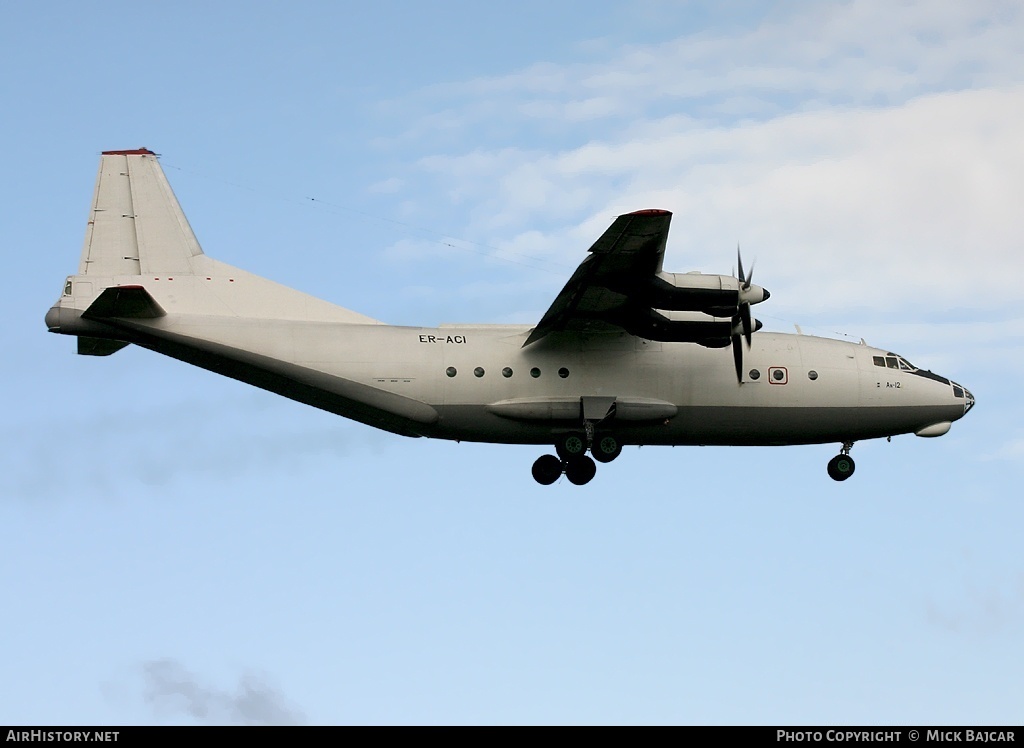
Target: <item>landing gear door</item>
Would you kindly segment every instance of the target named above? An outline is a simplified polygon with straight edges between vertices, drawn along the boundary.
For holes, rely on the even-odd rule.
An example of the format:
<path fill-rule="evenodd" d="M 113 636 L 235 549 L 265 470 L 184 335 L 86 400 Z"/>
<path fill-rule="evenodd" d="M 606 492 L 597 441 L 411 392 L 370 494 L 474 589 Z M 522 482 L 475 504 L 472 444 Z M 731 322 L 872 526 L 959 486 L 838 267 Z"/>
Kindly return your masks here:
<path fill-rule="evenodd" d="M 613 415 L 616 398 L 605 396 L 582 396 L 581 402 L 582 415 L 584 422 L 598 423 Z"/>

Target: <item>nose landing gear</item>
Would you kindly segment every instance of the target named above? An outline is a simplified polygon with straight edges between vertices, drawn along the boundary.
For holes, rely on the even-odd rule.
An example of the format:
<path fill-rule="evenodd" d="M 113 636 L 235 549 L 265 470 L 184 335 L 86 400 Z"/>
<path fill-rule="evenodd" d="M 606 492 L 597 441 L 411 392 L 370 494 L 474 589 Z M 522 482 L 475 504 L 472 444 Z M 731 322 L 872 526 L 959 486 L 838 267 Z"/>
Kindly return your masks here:
<path fill-rule="evenodd" d="M 831 459 L 828 463 L 827 468 L 828 473 L 831 478 L 836 481 L 843 481 L 849 478 L 854 473 L 855 465 L 854 459 L 848 455 L 853 446 L 853 442 L 844 442 L 840 454 Z"/>

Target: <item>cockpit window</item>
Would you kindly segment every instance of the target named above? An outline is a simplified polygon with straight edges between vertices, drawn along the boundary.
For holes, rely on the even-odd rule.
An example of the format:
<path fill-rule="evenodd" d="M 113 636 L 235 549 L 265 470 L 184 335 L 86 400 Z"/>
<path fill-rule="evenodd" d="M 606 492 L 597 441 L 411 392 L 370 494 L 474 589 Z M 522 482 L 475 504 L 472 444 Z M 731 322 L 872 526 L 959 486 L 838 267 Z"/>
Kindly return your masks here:
<path fill-rule="evenodd" d="M 72 280 L 67 280 L 65 285 L 64 292 L 64 296 L 72 296 Z"/>
<path fill-rule="evenodd" d="M 954 396 L 958 398 L 964 398 L 964 392 L 962 388 L 954 384 L 953 389 Z"/>
<path fill-rule="evenodd" d="M 918 369 L 901 357 L 894 354 L 890 354 L 886 356 L 873 356 L 873 364 L 876 366 L 907 371 L 915 371 Z"/>

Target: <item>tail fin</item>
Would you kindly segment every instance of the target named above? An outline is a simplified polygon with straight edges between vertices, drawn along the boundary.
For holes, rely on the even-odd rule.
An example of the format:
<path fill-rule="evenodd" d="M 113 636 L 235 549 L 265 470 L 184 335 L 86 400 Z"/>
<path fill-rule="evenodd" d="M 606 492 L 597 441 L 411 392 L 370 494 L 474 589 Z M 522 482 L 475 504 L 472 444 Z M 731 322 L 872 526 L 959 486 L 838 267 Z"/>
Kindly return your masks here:
<path fill-rule="evenodd" d="M 196 272 L 194 258 L 203 255 L 202 250 L 157 160 L 157 154 L 141 147 L 137 150 L 103 151 L 79 269 L 79 275 L 116 276 L 165 273 L 192 274 Z"/>
<path fill-rule="evenodd" d="M 127 334 L 125 326 L 114 324 L 115 320 L 154 320 L 162 316 L 183 315 L 354 324 L 379 324 L 376 320 L 205 256 L 166 178 L 154 152 L 143 148 L 103 152 L 78 273 L 66 279 L 62 296 L 46 315 L 47 330 L 99 340 L 122 340 Z M 78 348 L 81 354 L 108 355 L 118 348 L 89 341 Z"/>

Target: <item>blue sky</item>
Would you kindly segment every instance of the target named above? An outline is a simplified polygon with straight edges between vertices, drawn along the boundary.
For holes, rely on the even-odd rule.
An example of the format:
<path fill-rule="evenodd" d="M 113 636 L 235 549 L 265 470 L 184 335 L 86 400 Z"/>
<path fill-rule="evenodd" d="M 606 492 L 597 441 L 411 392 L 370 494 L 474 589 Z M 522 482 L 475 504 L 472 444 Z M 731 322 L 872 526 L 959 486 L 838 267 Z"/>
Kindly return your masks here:
<path fill-rule="evenodd" d="M 4 143 L 3 240 L 11 272 L 0 302 L 6 366 L 4 449 L 0 450 L 0 585 L 5 601 L 0 722 L 38 724 L 373 723 L 754 723 L 1019 724 L 1024 654 L 1024 568 L 1019 539 L 1024 432 L 1016 372 L 1024 368 L 1020 237 L 1024 235 L 1024 18 L 1017 3 L 648 3 L 337 3 L 7 4 L 0 27 Z M 769 329 L 861 337 L 968 385 L 978 407 L 942 438 L 857 443 L 857 475 L 838 485 L 824 471 L 836 447 L 628 449 L 589 486 L 536 486 L 528 471 L 538 449 L 403 439 L 331 416 L 131 347 L 108 359 L 75 356 L 73 340 L 46 334 L 42 317 L 77 264 L 100 150 L 143 146 L 156 152 L 207 254 L 391 323 L 534 322 L 615 214 L 651 206 L 675 212 L 665 269 L 729 273 L 738 240 L 773 298 L 757 314 Z"/>

